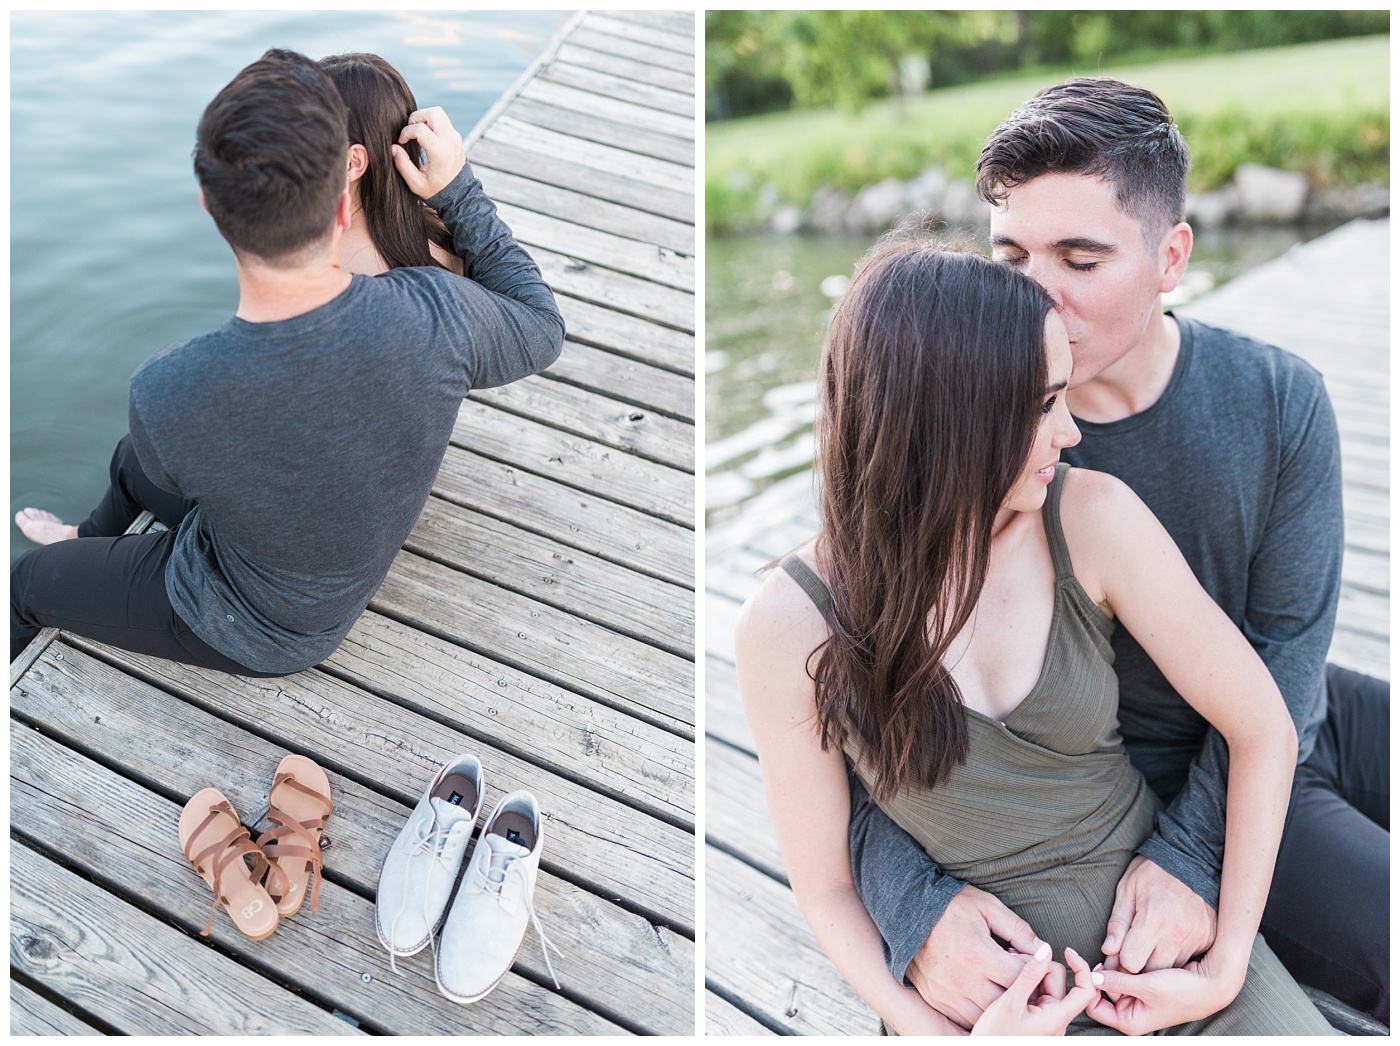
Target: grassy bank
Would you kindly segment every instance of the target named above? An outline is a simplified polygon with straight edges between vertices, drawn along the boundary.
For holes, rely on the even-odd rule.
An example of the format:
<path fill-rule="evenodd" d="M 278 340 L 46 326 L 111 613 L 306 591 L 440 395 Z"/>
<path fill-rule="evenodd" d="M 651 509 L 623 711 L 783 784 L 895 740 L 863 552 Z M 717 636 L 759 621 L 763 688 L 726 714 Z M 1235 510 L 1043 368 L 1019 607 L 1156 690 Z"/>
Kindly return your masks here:
<path fill-rule="evenodd" d="M 1012 109 L 1042 87 L 1074 75 L 1111 75 L 1156 90 L 1175 115 L 1194 153 L 1193 188 L 1203 191 L 1226 183 L 1240 163 L 1250 161 L 1307 173 L 1317 187 L 1389 179 L 1389 35 L 1100 69 L 1064 69 L 933 92 L 905 103 L 902 115 L 893 102 L 876 102 L 857 115 L 832 109 L 793 111 L 707 125 L 706 168 L 707 225 L 720 230 L 752 213 L 762 186 L 774 184 L 785 201 L 804 207 L 821 184 L 852 191 L 887 177 L 911 178 L 930 162 L 940 164 L 952 177 L 970 177 L 983 140 Z"/>

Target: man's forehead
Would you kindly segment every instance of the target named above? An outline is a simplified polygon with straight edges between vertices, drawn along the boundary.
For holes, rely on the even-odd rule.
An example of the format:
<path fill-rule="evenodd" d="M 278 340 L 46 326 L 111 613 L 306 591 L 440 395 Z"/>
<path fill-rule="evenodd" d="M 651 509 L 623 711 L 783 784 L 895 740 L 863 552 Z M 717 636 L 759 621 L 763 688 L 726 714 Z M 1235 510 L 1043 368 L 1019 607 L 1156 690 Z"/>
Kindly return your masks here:
<path fill-rule="evenodd" d="M 1119 206 L 1114 185 L 1099 176 L 1059 172 L 1039 176 L 1008 190 L 1004 199 L 992 207 L 990 226 L 994 244 L 1000 239 L 1025 247 L 1047 248 L 1058 245 L 1076 246 L 1065 241 L 1085 241 L 1100 244 L 1112 244 L 1127 237 L 1140 235 L 1139 222 Z"/>

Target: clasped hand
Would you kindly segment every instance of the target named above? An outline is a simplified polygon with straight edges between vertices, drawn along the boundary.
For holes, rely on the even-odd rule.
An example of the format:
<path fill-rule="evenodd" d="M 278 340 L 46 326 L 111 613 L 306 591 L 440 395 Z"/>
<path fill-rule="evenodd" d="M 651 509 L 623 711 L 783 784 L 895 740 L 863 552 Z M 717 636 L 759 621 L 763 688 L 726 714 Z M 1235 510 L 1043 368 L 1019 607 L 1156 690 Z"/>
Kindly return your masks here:
<path fill-rule="evenodd" d="M 1102 971 L 1110 981 L 1103 989 L 1114 993 L 1115 1001 L 1099 999 L 1087 1009 L 1092 1018 L 1123 1031 L 1126 1024 L 1136 1031 L 1154 1030 L 1211 1013 L 1234 998 L 1228 981 L 1200 962 L 1178 970 L 1213 945 L 1216 925 L 1214 910 L 1178 879 L 1139 855 L 1129 866 L 1119 884 L 1102 951 L 1108 959 Z M 906 972 L 910 982 L 927 1003 L 966 1031 L 1014 983 L 1041 943 L 1030 926 L 994 896 L 967 885 L 953 899 Z M 1043 989 L 1053 996 L 1057 981 L 1063 996 L 1064 967 L 1050 962 Z M 1180 976 L 1155 977 L 1157 970 Z M 1008 942 L 1009 951 L 994 938 Z"/>
<path fill-rule="evenodd" d="M 462 169 L 466 161 L 463 140 L 441 106 L 413 111 L 395 144 L 391 145 L 391 152 L 395 166 L 411 191 L 422 199 L 428 199 L 446 187 Z M 424 161 L 420 169 L 403 146 L 411 140 L 416 141 L 423 151 Z"/>

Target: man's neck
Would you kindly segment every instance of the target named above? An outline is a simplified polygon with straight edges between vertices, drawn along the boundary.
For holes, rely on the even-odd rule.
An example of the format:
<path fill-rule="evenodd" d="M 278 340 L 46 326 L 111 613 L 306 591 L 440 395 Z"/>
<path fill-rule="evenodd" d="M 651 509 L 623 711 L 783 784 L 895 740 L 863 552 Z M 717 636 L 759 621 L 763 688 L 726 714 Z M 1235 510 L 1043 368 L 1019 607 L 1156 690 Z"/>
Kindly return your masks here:
<path fill-rule="evenodd" d="M 1122 420 L 1148 409 L 1160 398 L 1170 382 L 1180 350 L 1180 330 L 1174 318 L 1156 312 L 1149 321 L 1141 339 L 1127 354 L 1084 384 L 1076 387 L 1069 394 L 1068 405 L 1076 419 L 1093 423 L 1108 423 Z"/>
<path fill-rule="evenodd" d="M 256 264 L 246 265 L 240 259 L 235 260 L 239 283 L 239 302 L 236 317 L 249 322 L 262 323 L 289 319 L 316 309 L 328 303 L 345 291 L 353 278 L 331 260 L 333 254 L 328 258 L 307 266 L 285 269 L 276 269 Z"/>

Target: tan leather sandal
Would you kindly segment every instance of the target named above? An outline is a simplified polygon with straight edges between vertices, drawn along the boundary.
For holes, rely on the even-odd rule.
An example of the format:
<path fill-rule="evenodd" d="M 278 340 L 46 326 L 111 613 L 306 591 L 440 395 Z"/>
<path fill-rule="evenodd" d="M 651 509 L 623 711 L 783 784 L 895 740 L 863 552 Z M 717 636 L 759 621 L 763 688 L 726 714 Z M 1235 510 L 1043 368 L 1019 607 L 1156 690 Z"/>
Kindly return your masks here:
<path fill-rule="evenodd" d="M 311 881 L 311 909 L 318 909 L 322 864 L 320 836 L 333 809 L 327 775 L 312 759 L 299 755 L 288 755 L 279 764 L 270 790 L 267 817 L 276 826 L 259 836 L 257 843 L 269 860 L 269 889 L 281 917 L 293 916 L 300 910 Z"/>
<path fill-rule="evenodd" d="M 208 922 L 200 934 L 205 937 L 211 932 L 214 916 L 220 904 L 224 905 L 234 926 L 251 940 L 261 940 L 272 934 L 278 925 L 279 914 L 274 901 L 262 881 L 270 864 L 225 797 L 217 788 L 204 788 L 192 797 L 182 811 L 178 832 L 184 855 L 212 889 L 215 895 Z M 281 882 L 282 872 L 276 871 L 273 877 L 274 885 Z"/>

